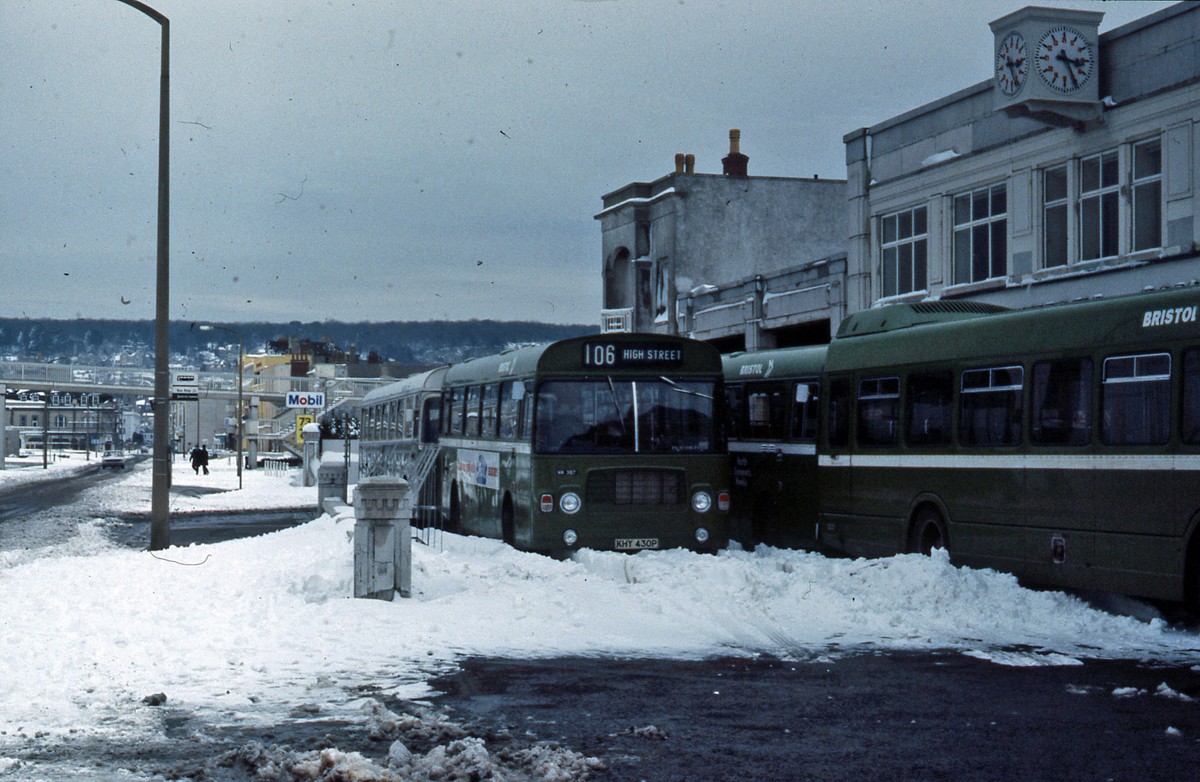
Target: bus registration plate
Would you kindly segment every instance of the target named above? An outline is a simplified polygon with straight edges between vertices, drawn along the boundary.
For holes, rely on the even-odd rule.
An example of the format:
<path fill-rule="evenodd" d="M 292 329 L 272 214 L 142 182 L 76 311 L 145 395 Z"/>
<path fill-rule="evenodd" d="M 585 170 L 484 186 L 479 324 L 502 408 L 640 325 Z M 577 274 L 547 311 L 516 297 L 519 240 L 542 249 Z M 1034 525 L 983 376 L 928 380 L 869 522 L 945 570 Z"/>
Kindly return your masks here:
<path fill-rule="evenodd" d="M 614 549 L 619 550 L 657 549 L 659 546 L 659 538 L 617 538 L 615 540 Z"/>

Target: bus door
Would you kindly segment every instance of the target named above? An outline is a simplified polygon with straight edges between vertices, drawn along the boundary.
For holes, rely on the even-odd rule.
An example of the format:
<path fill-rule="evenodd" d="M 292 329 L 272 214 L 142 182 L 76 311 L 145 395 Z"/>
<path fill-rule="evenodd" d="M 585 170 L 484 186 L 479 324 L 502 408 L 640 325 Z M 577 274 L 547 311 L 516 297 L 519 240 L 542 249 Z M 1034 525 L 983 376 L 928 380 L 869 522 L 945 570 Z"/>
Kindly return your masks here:
<path fill-rule="evenodd" d="M 790 409 L 789 384 L 782 381 L 748 383 L 745 387 L 745 423 L 742 434 L 744 446 L 736 458 L 747 475 L 747 498 L 752 523 L 751 536 L 754 542 L 774 543 L 782 522 L 782 516 L 790 506 L 784 496 L 792 488 L 784 453 L 787 436 Z"/>
<path fill-rule="evenodd" d="M 853 379 L 851 375 L 831 376 L 823 408 L 823 421 L 825 429 L 823 435 L 824 448 L 819 455 L 819 498 L 823 528 L 822 537 L 836 544 L 840 534 L 837 526 L 840 520 L 850 516 L 853 502 L 853 475 L 851 467 L 851 422 L 853 418 Z"/>

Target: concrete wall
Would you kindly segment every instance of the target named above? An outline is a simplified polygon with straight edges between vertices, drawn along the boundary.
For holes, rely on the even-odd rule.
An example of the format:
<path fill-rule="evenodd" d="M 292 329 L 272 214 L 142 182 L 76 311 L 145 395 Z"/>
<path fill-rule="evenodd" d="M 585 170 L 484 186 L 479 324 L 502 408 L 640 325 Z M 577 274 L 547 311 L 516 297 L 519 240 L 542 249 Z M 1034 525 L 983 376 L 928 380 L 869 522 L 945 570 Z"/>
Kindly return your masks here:
<path fill-rule="evenodd" d="M 759 274 L 772 274 L 844 252 L 847 230 L 845 181 L 675 173 L 651 183 L 634 183 L 603 197 L 605 208 L 597 217 L 601 224 L 601 243 L 605 281 L 604 309 L 634 308 L 633 331 L 681 332 L 678 307 L 697 287 L 739 285 L 744 278 Z"/>

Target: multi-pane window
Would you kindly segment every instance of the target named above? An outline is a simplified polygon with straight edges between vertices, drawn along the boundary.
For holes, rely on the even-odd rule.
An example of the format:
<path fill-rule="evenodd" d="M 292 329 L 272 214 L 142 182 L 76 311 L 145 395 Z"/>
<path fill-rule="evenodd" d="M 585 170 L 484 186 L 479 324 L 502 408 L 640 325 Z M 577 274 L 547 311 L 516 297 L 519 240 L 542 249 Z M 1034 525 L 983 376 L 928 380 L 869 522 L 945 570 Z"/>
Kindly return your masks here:
<path fill-rule="evenodd" d="M 963 371 L 961 378 L 960 441 L 963 446 L 995 446 L 1020 444 L 1022 412 L 1023 369 L 1020 365 Z"/>
<path fill-rule="evenodd" d="M 1132 145 L 1132 196 L 1133 228 L 1132 247 L 1134 251 L 1161 247 L 1162 193 L 1162 167 L 1161 142 L 1157 139 Z"/>
<path fill-rule="evenodd" d="M 954 241 L 954 278 L 956 283 L 966 283 L 1001 277 L 1007 275 L 1007 192 L 1004 183 L 957 195 L 953 201 Z"/>
<path fill-rule="evenodd" d="M 1120 180 L 1118 151 L 1113 150 L 1085 158 L 1080 161 L 1080 190 L 1079 213 L 1080 259 L 1085 260 L 1113 257 L 1119 254 L 1119 198 Z"/>
<path fill-rule="evenodd" d="M 1068 264 L 1068 191 L 1067 166 L 1063 165 L 1042 171 L 1043 223 L 1043 249 L 1044 267 L 1049 268 Z"/>
<path fill-rule="evenodd" d="M 927 247 L 928 241 L 927 208 L 922 206 L 886 215 L 881 220 L 882 280 L 882 290 L 885 297 L 925 290 L 927 286 Z"/>
<path fill-rule="evenodd" d="M 1170 429 L 1170 400 L 1171 356 L 1165 353 L 1113 357 L 1105 359 L 1102 392 L 1102 408 L 1103 414 L 1102 437 L 1106 445 L 1140 445 L 1163 444 L 1168 441 Z"/>

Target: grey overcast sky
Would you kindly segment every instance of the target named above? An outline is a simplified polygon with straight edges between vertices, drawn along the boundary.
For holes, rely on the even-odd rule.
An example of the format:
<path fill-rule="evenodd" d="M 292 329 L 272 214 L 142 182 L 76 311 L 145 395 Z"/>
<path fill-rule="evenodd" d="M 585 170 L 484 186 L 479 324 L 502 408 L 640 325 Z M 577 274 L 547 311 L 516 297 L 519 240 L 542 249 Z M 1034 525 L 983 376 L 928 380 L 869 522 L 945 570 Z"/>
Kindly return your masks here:
<path fill-rule="evenodd" d="M 992 39 L 988 23 L 1026 4 L 994 0 L 814 1 L 474 0 L 148 0 L 171 20 L 171 318 L 216 321 L 289 320 L 523 319 L 597 323 L 600 304 L 600 196 L 633 181 L 651 181 L 672 171 L 675 152 L 695 153 L 699 172 L 719 173 L 730 127 L 740 127 L 751 175 L 845 177 L 842 136 L 991 77 Z M 0 316 L 152 318 L 154 313 L 159 51 L 159 25 L 118 0 L 0 0 Z M 1062 6 L 1104 11 L 1103 32 L 1171 4 L 1074 0 Z"/>

